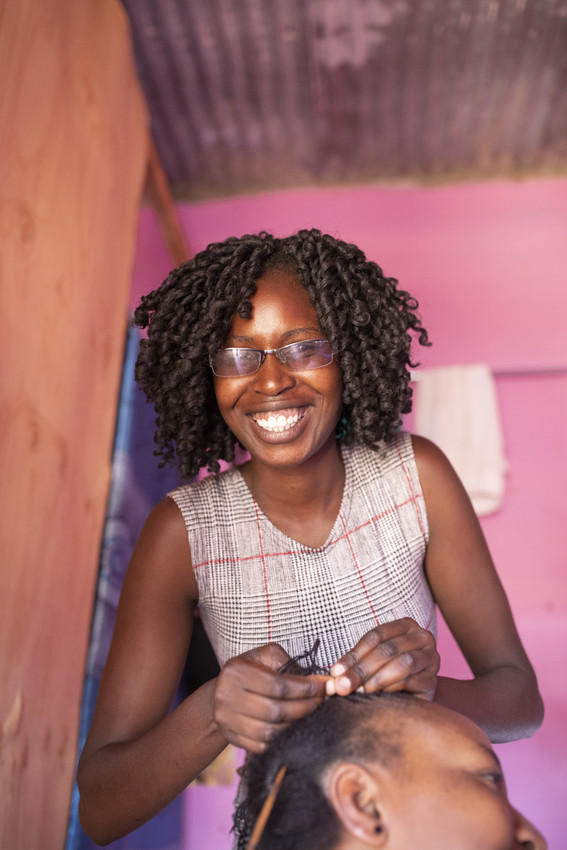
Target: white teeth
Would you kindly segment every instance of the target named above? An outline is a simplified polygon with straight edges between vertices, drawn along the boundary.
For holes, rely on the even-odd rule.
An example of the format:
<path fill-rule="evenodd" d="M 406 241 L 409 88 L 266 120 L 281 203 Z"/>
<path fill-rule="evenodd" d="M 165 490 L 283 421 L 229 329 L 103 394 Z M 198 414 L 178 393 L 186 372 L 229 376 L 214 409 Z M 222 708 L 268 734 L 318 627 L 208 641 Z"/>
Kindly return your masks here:
<path fill-rule="evenodd" d="M 284 414 L 276 415 L 271 415 L 267 418 L 255 418 L 255 422 L 262 428 L 271 432 L 278 433 L 288 430 L 292 427 L 299 421 L 300 417 L 299 413 L 295 413 L 286 417 Z"/>

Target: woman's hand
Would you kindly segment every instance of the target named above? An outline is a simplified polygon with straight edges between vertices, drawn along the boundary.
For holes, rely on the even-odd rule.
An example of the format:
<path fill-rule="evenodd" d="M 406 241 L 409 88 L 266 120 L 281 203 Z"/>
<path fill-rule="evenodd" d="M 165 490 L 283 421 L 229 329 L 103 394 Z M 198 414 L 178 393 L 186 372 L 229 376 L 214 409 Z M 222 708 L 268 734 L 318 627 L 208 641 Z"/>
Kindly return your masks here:
<path fill-rule="evenodd" d="M 365 634 L 356 645 L 333 665 L 330 671 L 332 677 L 327 686 L 327 694 L 346 695 L 360 689 L 367 693 L 407 690 L 418 697 L 432 701 L 435 695 L 440 660 L 432 633 L 422 628 L 412 618 L 404 618 L 377 626 Z"/>
<path fill-rule="evenodd" d="M 268 644 L 230 659 L 223 667 L 218 678 L 213 699 L 213 709 L 215 722 L 230 743 L 255 753 L 263 752 L 275 735 L 289 724 L 312 711 L 323 701 L 328 677 L 319 675 L 299 676 L 277 672 L 291 658 L 278 644 Z"/>

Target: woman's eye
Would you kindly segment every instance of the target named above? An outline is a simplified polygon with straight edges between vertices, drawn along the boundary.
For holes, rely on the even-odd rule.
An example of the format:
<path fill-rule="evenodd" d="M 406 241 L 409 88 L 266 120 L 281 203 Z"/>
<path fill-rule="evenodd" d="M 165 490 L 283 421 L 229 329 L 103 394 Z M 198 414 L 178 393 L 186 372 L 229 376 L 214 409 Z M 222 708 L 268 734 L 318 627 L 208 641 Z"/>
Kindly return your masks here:
<path fill-rule="evenodd" d="M 318 355 L 319 351 L 319 345 L 311 341 L 299 344 L 295 351 L 295 359 L 299 361 L 306 362 L 310 361 L 313 357 Z"/>
<path fill-rule="evenodd" d="M 492 772 L 481 773 L 482 778 L 486 780 L 490 783 L 499 788 L 502 786 L 504 780 L 501 772 L 496 771 Z"/>

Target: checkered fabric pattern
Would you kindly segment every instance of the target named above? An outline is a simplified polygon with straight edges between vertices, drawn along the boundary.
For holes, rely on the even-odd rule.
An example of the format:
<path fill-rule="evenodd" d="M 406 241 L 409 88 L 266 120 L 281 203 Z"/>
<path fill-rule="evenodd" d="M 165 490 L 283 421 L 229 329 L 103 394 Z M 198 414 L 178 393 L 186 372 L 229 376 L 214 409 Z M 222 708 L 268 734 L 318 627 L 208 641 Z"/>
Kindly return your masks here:
<path fill-rule="evenodd" d="M 328 668 L 376 624 L 409 615 L 423 627 L 436 633 L 435 605 L 422 567 L 428 538 L 427 516 L 409 434 L 400 432 L 393 441 L 381 443 L 377 452 L 364 447 L 342 447 L 346 478 L 341 508 L 327 540 L 320 548 L 309 548 L 287 536 L 268 520 L 254 499 L 237 468 L 177 489 L 169 494 L 180 508 L 186 524 L 199 591 L 199 607 L 204 626 L 221 665 L 235 655 L 270 642 L 279 643 L 293 658 L 302 654 L 319 638 L 321 643 L 316 663 Z"/>

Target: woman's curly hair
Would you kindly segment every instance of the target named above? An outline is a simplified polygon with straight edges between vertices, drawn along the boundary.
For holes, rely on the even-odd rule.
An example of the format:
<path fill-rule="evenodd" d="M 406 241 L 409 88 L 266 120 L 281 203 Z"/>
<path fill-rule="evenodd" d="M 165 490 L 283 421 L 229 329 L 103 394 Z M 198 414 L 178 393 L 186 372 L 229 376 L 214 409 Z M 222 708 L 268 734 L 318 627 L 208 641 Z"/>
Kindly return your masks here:
<path fill-rule="evenodd" d="M 147 339 L 142 339 L 134 375 L 157 412 L 155 441 L 162 466 L 177 460 L 182 477 L 190 478 L 205 466 L 216 473 L 219 459 L 233 462 L 236 440 L 220 416 L 215 397 L 208 353 L 222 348 L 236 313 L 245 318 L 250 317 L 257 280 L 268 270 L 279 268 L 297 275 L 309 296 L 343 376 L 343 411 L 349 424 L 340 438 L 346 442 L 371 446 L 392 435 L 401 423 L 401 415 L 411 411 L 410 367 L 416 366 L 411 360 L 412 330 L 422 346 L 430 343 L 416 311 L 417 301 L 398 287 L 395 279 L 385 277 L 377 264 L 368 260 L 359 248 L 314 229 L 304 230 L 282 239 L 263 232 L 214 243 L 174 271 L 158 289 L 143 297 L 134 315 L 136 325 L 148 329 Z"/>

